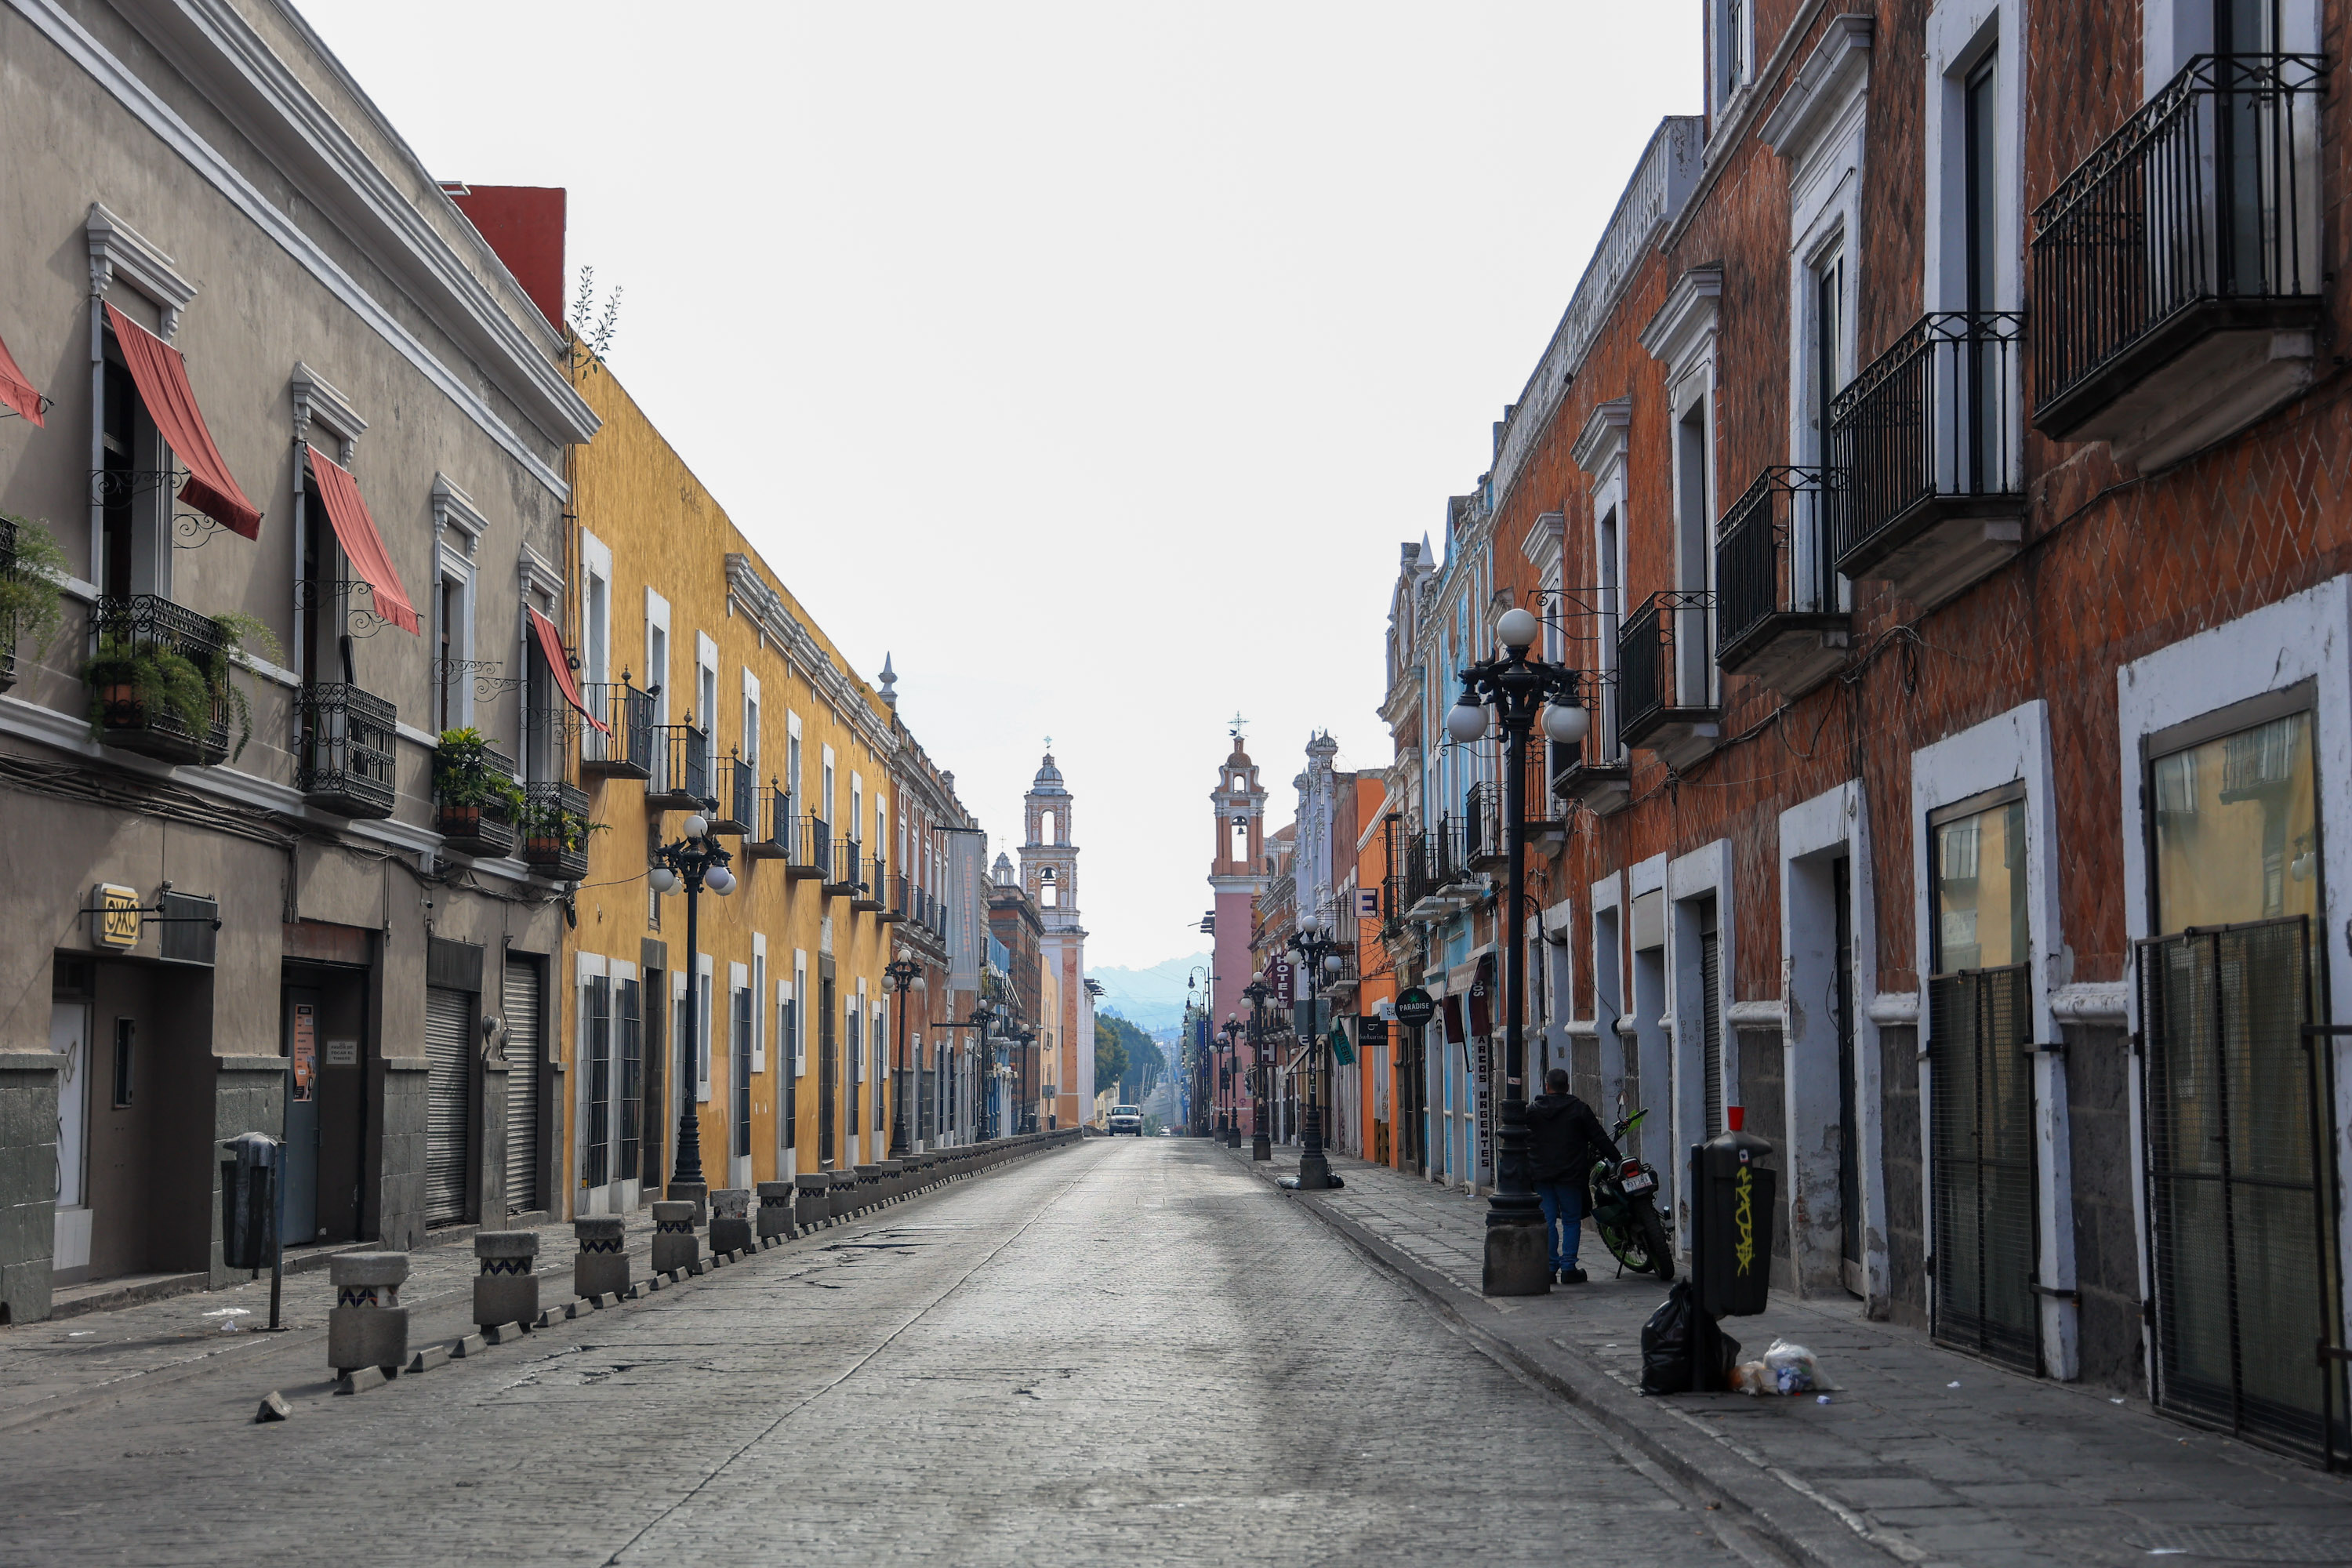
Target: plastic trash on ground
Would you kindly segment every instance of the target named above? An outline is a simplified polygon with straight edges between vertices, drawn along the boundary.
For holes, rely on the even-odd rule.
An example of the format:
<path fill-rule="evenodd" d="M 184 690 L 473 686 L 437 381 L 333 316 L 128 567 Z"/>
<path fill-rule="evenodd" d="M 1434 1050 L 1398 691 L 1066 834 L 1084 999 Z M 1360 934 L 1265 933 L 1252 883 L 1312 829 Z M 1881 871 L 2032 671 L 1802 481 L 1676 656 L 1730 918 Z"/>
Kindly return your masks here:
<path fill-rule="evenodd" d="M 1733 1391 L 1752 1395 L 1793 1395 L 1816 1392 L 1826 1385 L 1817 1359 L 1809 1349 L 1776 1338 L 1760 1360 L 1744 1363 L 1732 1370 L 1728 1383 Z"/>

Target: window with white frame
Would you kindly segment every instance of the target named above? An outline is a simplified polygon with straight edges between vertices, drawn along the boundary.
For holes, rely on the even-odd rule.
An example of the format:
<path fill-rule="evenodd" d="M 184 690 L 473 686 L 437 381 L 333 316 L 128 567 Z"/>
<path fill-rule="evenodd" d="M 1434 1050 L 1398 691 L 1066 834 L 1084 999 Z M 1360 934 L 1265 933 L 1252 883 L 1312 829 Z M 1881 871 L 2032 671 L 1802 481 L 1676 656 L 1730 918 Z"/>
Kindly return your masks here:
<path fill-rule="evenodd" d="M 612 680 L 610 642 L 612 562 L 610 549 L 593 535 L 583 531 L 581 544 L 583 566 L 583 623 L 582 642 L 583 679 L 593 684 Z"/>
<path fill-rule="evenodd" d="M 646 591 L 645 684 L 655 699 L 654 715 L 656 725 L 669 724 L 672 707 L 669 699 L 670 606 L 665 598 L 649 588 Z"/>
<path fill-rule="evenodd" d="M 785 787 L 791 795 L 795 811 L 805 812 L 810 808 L 803 791 L 802 768 L 802 725 L 798 714 L 787 710 L 787 748 L 785 763 Z"/>
<path fill-rule="evenodd" d="M 1720 119 L 1753 76 L 1753 0 L 1710 0 L 1706 40 L 1709 55 L 1708 103 L 1710 114 Z"/>

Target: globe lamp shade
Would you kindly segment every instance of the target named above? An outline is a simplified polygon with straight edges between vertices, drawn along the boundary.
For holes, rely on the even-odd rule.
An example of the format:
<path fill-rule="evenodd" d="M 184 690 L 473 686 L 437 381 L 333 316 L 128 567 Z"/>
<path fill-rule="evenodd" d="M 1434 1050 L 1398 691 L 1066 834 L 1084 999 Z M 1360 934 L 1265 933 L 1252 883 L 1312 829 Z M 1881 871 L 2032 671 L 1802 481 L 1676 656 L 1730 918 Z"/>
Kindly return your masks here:
<path fill-rule="evenodd" d="M 1589 731 L 1590 718 L 1588 710 L 1582 707 L 1554 701 L 1547 706 L 1543 721 L 1545 734 L 1554 742 L 1566 746 L 1580 744 Z"/>
<path fill-rule="evenodd" d="M 704 837 L 709 829 L 707 819 L 698 814 L 690 814 L 682 821 L 681 829 L 686 838 L 698 839 Z"/>
<path fill-rule="evenodd" d="M 1526 609 L 1515 607 L 1499 618 L 1496 629 L 1499 639 L 1507 647 L 1522 650 L 1533 644 L 1539 631 L 1539 624 L 1535 616 Z"/>
<path fill-rule="evenodd" d="M 736 878 L 726 866 L 713 866 L 705 874 L 705 885 L 714 893 L 722 896 L 729 894 L 736 885 Z"/>
<path fill-rule="evenodd" d="M 656 867 L 649 874 L 649 881 L 656 893 L 665 895 L 674 893 L 679 886 L 679 879 L 675 871 L 667 867 Z"/>
<path fill-rule="evenodd" d="M 1446 724 L 1449 735 L 1456 743 L 1472 744 L 1485 736 L 1487 725 L 1487 715 L 1485 707 L 1465 700 L 1458 703 L 1448 714 Z"/>
<path fill-rule="evenodd" d="M 1326 954 L 1323 963 L 1325 970 L 1331 974 L 1337 975 L 1343 968 L 1343 959 L 1337 953 Z"/>

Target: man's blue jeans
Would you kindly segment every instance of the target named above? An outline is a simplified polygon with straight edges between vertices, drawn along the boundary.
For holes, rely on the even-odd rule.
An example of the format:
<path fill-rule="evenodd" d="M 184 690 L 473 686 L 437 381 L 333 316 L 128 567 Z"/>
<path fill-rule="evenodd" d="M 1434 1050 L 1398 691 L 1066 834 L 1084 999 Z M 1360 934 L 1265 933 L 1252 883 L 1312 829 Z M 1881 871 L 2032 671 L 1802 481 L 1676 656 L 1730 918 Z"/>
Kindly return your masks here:
<path fill-rule="evenodd" d="M 1551 1267 L 1556 1272 L 1577 1269 L 1584 1196 L 1583 1184 L 1570 1182 L 1538 1183 L 1535 1186 L 1546 1218 Z"/>

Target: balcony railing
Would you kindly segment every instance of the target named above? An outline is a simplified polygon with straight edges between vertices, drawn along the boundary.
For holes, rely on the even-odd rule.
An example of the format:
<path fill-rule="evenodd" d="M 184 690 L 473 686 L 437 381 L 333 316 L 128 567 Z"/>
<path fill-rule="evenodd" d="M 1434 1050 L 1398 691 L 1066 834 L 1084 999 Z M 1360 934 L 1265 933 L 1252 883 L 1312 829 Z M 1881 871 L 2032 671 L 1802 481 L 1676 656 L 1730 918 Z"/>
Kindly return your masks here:
<path fill-rule="evenodd" d="M 906 921 L 909 915 L 910 891 L 907 877 L 902 874 L 890 879 L 883 884 L 887 892 L 881 912 L 884 922 L 898 923 Z"/>
<path fill-rule="evenodd" d="M 481 746 L 478 762 L 468 759 L 453 769 L 446 747 L 436 766 L 436 827 L 449 850 L 485 858 L 511 855 L 517 842 L 513 804 L 509 792 L 514 790 L 515 764 L 512 759 L 493 747 Z"/>
<path fill-rule="evenodd" d="M 537 872 L 562 880 L 578 881 L 586 876 L 589 800 L 584 791 L 565 782 L 534 782 L 525 785 L 526 804 L 521 831 L 523 861 Z"/>
<path fill-rule="evenodd" d="M 0 622 L 0 692 L 13 688 L 17 673 L 16 658 L 17 626 L 12 622 Z M 13 572 L 17 555 L 17 523 L 7 516 L 0 516 L 0 573 Z"/>
<path fill-rule="evenodd" d="M 714 832 L 748 837 L 756 831 L 759 819 L 759 790 L 756 761 L 732 754 L 717 764 L 714 796 L 719 803 L 710 825 Z"/>
<path fill-rule="evenodd" d="M 2021 506 L 2016 408 L 2020 313 L 1940 311 L 1925 316 L 1839 393 L 1832 406 L 1832 466 L 1845 475 L 1831 515 L 1831 552 L 1835 569 L 1851 578 L 1887 578 L 1904 594 L 1929 606 L 1944 602 L 2015 550 Z"/>
<path fill-rule="evenodd" d="M 709 734 L 687 723 L 654 727 L 653 766 L 646 784 L 645 799 L 649 808 L 700 810 L 710 795 L 713 779 Z"/>
<path fill-rule="evenodd" d="M 1703 591 L 1663 591 L 1652 595 L 1626 622 L 1619 639 L 1620 704 L 1619 742 L 1627 749 L 1646 745 L 1664 750 L 1692 738 L 1711 740 L 1717 710 L 1708 644 L 1716 595 Z"/>
<path fill-rule="evenodd" d="M 229 656 L 227 639 L 214 621 L 158 595 L 100 597 L 93 610 L 94 655 L 89 675 L 99 728 L 105 743 L 177 763 L 210 765 L 226 759 L 229 750 L 229 704 L 224 666 Z M 194 682 L 210 689 L 209 700 L 195 697 L 177 705 L 164 694 L 171 689 L 193 693 Z"/>
<path fill-rule="evenodd" d="M 862 868 L 861 846 L 856 838 L 842 837 L 833 840 L 824 874 L 824 891 L 829 896 L 855 896 L 861 889 L 860 872 Z"/>
<path fill-rule="evenodd" d="M 828 825 L 821 818 L 809 816 L 794 819 L 786 864 L 787 879 L 799 880 L 813 877 L 823 877 L 829 880 L 831 845 Z"/>
<path fill-rule="evenodd" d="M 589 682 L 582 687 L 583 704 L 589 711 L 604 717 L 610 732 L 583 725 L 581 735 L 581 768 L 585 776 L 646 779 L 651 775 L 655 751 L 655 700 L 650 693 L 632 687 L 625 678 L 620 682 Z"/>
<path fill-rule="evenodd" d="M 790 794 L 772 782 L 764 789 L 757 791 L 754 804 L 757 816 L 741 848 L 746 857 L 755 859 L 779 859 L 790 861 L 794 846 L 796 823 Z"/>
<path fill-rule="evenodd" d="M 862 866 L 858 890 L 853 897 L 853 908 L 863 912 L 877 912 L 884 910 L 887 888 L 882 858 L 878 856 L 861 863 L 853 858 L 852 864 Z"/>
<path fill-rule="evenodd" d="M 299 727 L 297 748 L 296 785 L 310 805 L 348 818 L 373 819 L 390 816 L 396 800 L 396 711 L 394 705 L 351 684 L 304 687 L 297 695 Z"/>
<path fill-rule="evenodd" d="M 2241 381 L 2273 361 L 2270 335 L 2283 329 L 2306 331 L 2319 321 L 2323 276 L 2318 134 L 2326 59 L 2317 54 L 2198 56 L 2104 142 L 2036 210 L 2032 258 L 2036 309 L 2032 335 L 2036 427 L 2056 438 L 2133 440 L 2169 410 L 2188 422 L 2168 445 L 2200 433 L 2226 434 L 2226 426 L 2197 421 L 2196 410 L 2217 400 L 2240 404 L 2239 419 L 2262 411 Z M 2247 334 L 2241 354 L 2200 355 L 2207 363 L 2177 366 L 2191 375 L 2154 385 L 2148 379 L 2216 335 Z M 2290 373 L 2297 391 L 2309 378 L 2308 349 Z"/>
<path fill-rule="evenodd" d="M 1829 513 L 1843 493 L 1840 470 L 1795 467 L 1767 468 L 1721 521 L 1717 535 L 1719 665 L 1724 670 L 1746 670 L 1763 683 L 1793 697 L 1810 689 L 1843 658 L 1851 617 L 1841 605 L 1841 584 L 1829 554 Z"/>
<path fill-rule="evenodd" d="M 1482 780 L 1471 785 L 1466 795 L 1463 819 L 1466 863 L 1472 867 L 1500 865 L 1507 861 L 1507 826 L 1504 784 Z"/>

